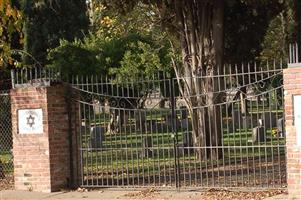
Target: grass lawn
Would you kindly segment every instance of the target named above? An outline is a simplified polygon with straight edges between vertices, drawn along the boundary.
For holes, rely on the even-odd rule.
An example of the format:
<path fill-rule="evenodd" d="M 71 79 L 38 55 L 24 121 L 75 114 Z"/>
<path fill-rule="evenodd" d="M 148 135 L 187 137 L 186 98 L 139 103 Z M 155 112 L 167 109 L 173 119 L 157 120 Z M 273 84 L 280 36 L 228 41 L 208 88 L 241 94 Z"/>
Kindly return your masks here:
<path fill-rule="evenodd" d="M 13 160 L 12 153 L 9 151 L 0 151 L 0 159 L 2 163 L 3 166 L 2 167 L 5 174 L 8 174 L 13 173 Z"/>

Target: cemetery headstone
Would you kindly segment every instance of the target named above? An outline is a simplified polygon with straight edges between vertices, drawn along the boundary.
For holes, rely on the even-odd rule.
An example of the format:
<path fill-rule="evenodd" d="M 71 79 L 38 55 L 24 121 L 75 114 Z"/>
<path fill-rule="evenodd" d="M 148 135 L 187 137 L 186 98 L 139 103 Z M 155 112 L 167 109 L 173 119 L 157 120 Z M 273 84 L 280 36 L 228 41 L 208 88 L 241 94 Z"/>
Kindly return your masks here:
<path fill-rule="evenodd" d="M 102 143 L 104 140 L 104 131 L 105 131 L 103 127 L 98 127 L 99 126 L 95 127 L 91 127 L 91 134 L 90 138 L 91 148 L 102 148 Z"/>
<path fill-rule="evenodd" d="M 231 128 L 232 131 L 239 129 L 250 129 L 255 127 L 259 125 L 256 116 L 248 114 L 249 115 L 243 116 L 239 110 L 237 110 L 233 112 L 232 117 L 232 121 L 233 125 L 231 124 L 229 124 L 229 128 L 230 127 L 232 126 L 233 128 Z M 234 130 L 232 129 L 234 128 Z"/>
<path fill-rule="evenodd" d="M 92 101 L 93 105 L 93 110 L 95 114 L 99 114 L 103 112 L 102 107 L 103 109 L 103 107 L 100 102 L 96 99 L 95 99 Z"/>
<path fill-rule="evenodd" d="M 260 126 L 256 126 L 258 127 L 253 128 L 252 135 L 252 142 L 255 143 L 260 142 L 264 142 L 265 140 L 265 128 Z"/>
<path fill-rule="evenodd" d="M 284 133 L 285 135 L 284 126 L 284 118 L 281 118 L 277 120 L 277 126 L 278 136 L 281 137 L 285 137 Z"/>
<path fill-rule="evenodd" d="M 276 113 L 270 112 L 264 112 L 264 114 L 263 112 L 259 121 L 259 125 L 265 127 L 267 129 L 272 129 L 272 128 L 277 126 L 277 118 Z"/>
<path fill-rule="evenodd" d="M 103 112 L 107 114 L 109 114 L 111 109 L 110 105 L 109 100 L 106 99 L 104 102 Z"/>
<path fill-rule="evenodd" d="M 243 128 L 248 129 L 254 128 L 255 127 L 259 125 L 258 123 L 257 116 L 251 115 L 246 115 L 248 116 L 243 117 Z"/>

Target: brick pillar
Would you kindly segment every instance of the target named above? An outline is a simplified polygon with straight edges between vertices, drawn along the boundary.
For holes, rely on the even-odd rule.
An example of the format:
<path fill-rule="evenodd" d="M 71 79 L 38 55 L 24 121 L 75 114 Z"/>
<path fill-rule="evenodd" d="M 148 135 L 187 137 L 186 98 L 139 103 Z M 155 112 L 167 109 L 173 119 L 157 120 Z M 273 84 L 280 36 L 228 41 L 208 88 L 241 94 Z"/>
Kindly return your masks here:
<path fill-rule="evenodd" d="M 289 199 L 301 199 L 301 147 L 297 141 L 297 131 L 296 127 L 300 126 L 301 130 L 301 124 L 295 124 L 294 113 L 294 100 L 294 96 L 301 95 L 301 67 L 297 68 L 289 68 L 284 70 L 284 87 L 285 109 L 285 120 L 286 138 L 287 160 L 287 179 L 289 195 Z"/>
<path fill-rule="evenodd" d="M 15 190 L 27 190 L 47 192 L 57 191 L 70 186 L 71 182 L 76 184 L 78 180 L 78 169 L 76 163 L 78 163 L 77 140 L 77 134 L 78 126 L 76 122 L 78 109 L 76 104 L 70 99 L 71 94 L 69 88 L 64 85 L 58 85 L 47 87 L 31 87 L 15 89 L 11 90 L 13 141 L 14 168 L 15 186 Z M 27 109 L 42 109 L 43 131 L 40 133 L 22 133 L 18 120 L 18 115 L 20 115 L 20 110 Z M 25 123 L 30 123 L 33 121 L 28 121 Z M 70 156 L 71 152 L 74 155 Z"/>

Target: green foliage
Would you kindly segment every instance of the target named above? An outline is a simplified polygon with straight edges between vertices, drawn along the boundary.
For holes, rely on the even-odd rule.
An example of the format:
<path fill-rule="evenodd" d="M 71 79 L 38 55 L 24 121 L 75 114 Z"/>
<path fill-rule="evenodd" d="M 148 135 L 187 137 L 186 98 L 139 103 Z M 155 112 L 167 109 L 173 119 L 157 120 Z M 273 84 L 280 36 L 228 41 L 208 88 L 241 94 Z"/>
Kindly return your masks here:
<path fill-rule="evenodd" d="M 134 43 L 130 43 L 129 46 L 130 49 L 125 52 L 123 58 L 120 63 L 120 68 L 114 68 L 110 70 L 110 74 L 112 74 L 116 75 L 118 80 L 128 80 L 128 77 L 134 78 L 135 77 L 140 77 L 144 75 L 145 74 L 149 75 L 160 69 L 162 67 L 161 64 L 159 56 L 159 52 L 155 49 L 154 49 L 148 44 L 138 41 L 137 45 Z"/>
<path fill-rule="evenodd" d="M 51 63 L 49 66 L 61 69 L 64 75 L 73 75 L 78 74 L 85 75 L 97 73 L 98 68 L 97 65 L 97 61 L 96 56 L 94 52 L 89 50 L 81 41 L 77 40 L 74 42 L 69 42 L 65 40 L 63 40 L 58 47 L 49 51 L 48 58 Z"/>
<path fill-rule="evenodd" d="M 86 5 L 84 0 L 77 0 L 73 1 L 67 0 L 56 1 L 40 0 L 21 0 L 22 7 L 25 17 L 24 34 L 25 40 L 24 49 L 26 53 L 24 57 L 24 65 L 46 65 L 47 50 L 58 46 L 60 39 L 65 39 L 71 42 L 75 38 L 81 38 L 84 32 L 86 32 L 88 27 L 88 18 L 86 15 Z"/>
<path fill-rule="evenodd" d="M 98 38 L 92 35 L 87 36 L 83 41 L 77 40 L 73 42 L 62 41 L 59 47 L 52 49 L 47 56 L 51 64 L 50 66 L 60 68 L 64 74 L 73 75 L 101 74 L 110 76 L 119 80 L 128 80 L 139 75 L 150 75 L 159 70 L 168 70 L 170 60 L 167 47 L 162 48 L 150 37 L 137 34 L 130 34 L 124 37 L 108 39 Z"/>
<path fill-rule="evenodd" d="M 255 59 L 264 62 L 267 60 L 281 59 L 285 61 L 287 57 L 289 43 L 300 42 L 301 40 L 299 34 L 301 31 L 301 18 L 299 14 L 301 10 L 301 1 L 297 0 L 269 0 L 256 1 L 246 0 L 244 1 L 228 1 L 226 13 L 225 36 L 226 34 L 225 43 L 226 52 L 225 57 L 227 62 L 234 62 L 249 61 Z"/>
<path fill-rule="evenodd" d="M 119 13 L 114 10 L 112 10 L 105 6 L 99 1 L 92 1 L 89 3 L 90 7 L 89 12 L 90 16 L 91 26 L 91 31 L 96 35 L 100 37 L 105 37 L 106 39 L 110 39 L 114 37 L 120 37 L 128 34 L 132 32 L 139 33 L 144 35 L 148 35 L 154 28 L 154 21 L 156 17 L 153 12 L 151 7 L 144 4 L 137 4 L 133 9 L 126 13 L 122 14 Z"/>
<path fill-rule="evenodd" d="M 288 1 L 283 1 L 282 8 L 278 15 L 269 21 L 269 25 L 264 35 L 264 39 L 262 43 L 262 51 L 260 55 L 260 59 L 263 60 L 267 59 L 269 60 L 277 58 L 281 58 L 285 61 L 287 57 L 288 51 L 288 47 L 289 43 L 293 43 L 298 42 L 299 44 L 301 40 L 300 36 L 301 28 L 301 18 L 299 14 L 298 14 L 301 10 L 301 2 L 297 0 L 286 0 Z"/>
<path fill-rule="evenodd" d="M 60 46 L 50 51 L 48 57 L 52 66 L 59 67 L 67 74 L 88 74 L 99 73 L 111 76 L 121 80 L 128 80 L 136 76 L 147 76 L 158 70 L 163 70 L 172 71 L 170 67 L 171 53 L 170 43 L 166 41 L 172 41 L 174 47 L 172 56 L 180 62 L 181 48 L 177 31 L 171 32 L 172 27 L 176 26 L 173 15 L 163 15 L 169 12 L 173 7 L 165 7 L 171 3 L 151 1 L 146 2 L 137 0 L 133 1 L 108 1 L 104 0 L 100 1 L 91 1 L 90 3 L 91 34 L 84 38 L 83 41 L 78 40 L 74 42 L 63 41 Z M 236 63 L 244 61 L 249 61 L 258 58 L 262 60 L 274 58 L 283 58 L 287 55 L 285 47 L 289 40 L 293 40 L 297 38 L 298 17 L 296 14 L 300 7 L 298 1 L 294 0 L 283 1 L 275 0 L 270 1 L 264 0 L 257 2 L 249 0 L 243 1 L 228 0 L 226 5 L 225 12 L 225 61 L 229 63 Z M 166 33 L 167 28 L 170 31 Z"/>
<path fill-rule="evenodd" d="M 270 21 L 269 27 L 268 27 L 263 41 L 261 45 L 262 46 L 262 50 L 260 54 L 260 59 L 263 60 L 267 60 L 280 59 L 285 60 L 286 57 L 287 59 L 287 49 L 286 47 L 287 43 L 286 41 L 287 37 L 285 23 L 283 15 L 283 13 L 280 14 Z"/>
<path fill-rule="evenodd" d="M 301 32 L 301 14 L 300 16 L 301 8 L 301 1 L 299 0 L 286 0 L 285 3 L 284 14 L 286 26 L 287 41 L 290 43 L 299 42 L 300 44 L 301 40 L 300 34 Z"/>
<path fill-rule="evenodd" d="M 233 0 L 235 1 L 228 1 L 226 5 L 225 14 L 225 62 L 230 63 L 235 63 L 246 62 L 251 61 L 255 59 L 259 56 L 261 51 L 265 48 L 262 44 L 265 38 L 265 35 L 269 26 L 270 21 L 274 19 L 282 10 L 283 3 L 282 3 L 277 0 L 271 0 L 267 1 L 263 0 L 258 2 L 252 1 L 251 0 L 239 1 Z"/>
<path fill-rule="evenodd" d="M 22 28 L 23 18 L 21 11 L 15 6 L 13 4 L 11 0 L 0 0 L 0 70 L 2 70 L 9 65 L 13 65 L 15 61 L 13 57 L 13 43 L 21 43 L 21 41 L 13 41 L 17 39 L 14 36 L 15 34 L 20 33 Z"/>
<path fill-rule="evenodd" d="M 258 1 L 250 0 L 227 0 L 225 6 L 225 37 L 224 41 L 225 47 L 225 52 L 224 61 L 230 63 L 238 63 L 258 59 L 260 60 L 285 58 L 288 44 L 292 42 L 301 42 L 299 34 L 301 31 L 301 15 L 299 14 L 301 10 L 301 0 L 262 0 Z M 147 4 L 150 10 L 149 13 L 153 13 L 152 18 L 152 22 L 157 22 L 165 28 L 169 30 L 169 37 L 177 47 L 176 52 L 180 52 L 180 47 L 179 42 L 178 31 L 176 31 L 177 24 L 175 20 L 175 13 L 174 6 L 175 0 L 167 1 L 121 0 L 100 0 L 112 13 L 121 13 L 126 16 L 138 7 Z"/>

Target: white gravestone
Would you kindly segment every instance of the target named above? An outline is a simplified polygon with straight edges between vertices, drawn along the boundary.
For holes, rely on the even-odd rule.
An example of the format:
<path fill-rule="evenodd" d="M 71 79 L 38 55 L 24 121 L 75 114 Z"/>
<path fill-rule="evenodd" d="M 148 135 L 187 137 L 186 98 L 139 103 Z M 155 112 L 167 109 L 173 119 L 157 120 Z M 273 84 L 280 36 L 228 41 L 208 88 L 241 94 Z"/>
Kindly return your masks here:
<path fill-rule="evenodd" d="M 296 128 L 296 132 L 297 146 L 301 147 L 301 95 L 298 95 L 294 96 L 294 124 Z"/>
<path fill-rule="evenodd" d="M 19 134 L 42 134 L 43 132 L 43 114 L 42 109 L 22 109 L 18 110 L 18 128 Z"/>

